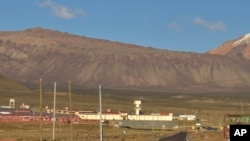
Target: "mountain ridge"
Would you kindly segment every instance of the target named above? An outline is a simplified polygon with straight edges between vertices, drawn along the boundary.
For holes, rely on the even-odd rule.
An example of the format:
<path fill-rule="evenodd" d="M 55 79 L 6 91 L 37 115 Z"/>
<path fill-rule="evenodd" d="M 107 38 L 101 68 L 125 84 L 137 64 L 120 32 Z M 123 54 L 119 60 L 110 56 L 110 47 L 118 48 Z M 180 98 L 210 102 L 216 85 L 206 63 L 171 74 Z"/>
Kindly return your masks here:
<path fill-rule="evenodd" d="M 249 60 L 250 58 L 250 33 L 248 33 L 236 39 L 226 41 L 222 44 L 216 48 L 207 52 L 208 53 L 210 54 L 221 55 L 232 57 L 239 57 L 244 58 Z"/>
<path fill-rule="evenodd" d="M 108 87 L 172 87 L 200 85 L 211 87 L 246 87 L 250 86 L 250 65 L 249 61 L 243 58 L 233 58 L 229 56 L 224 56 L 208 54 L 190 53 L 185 52 L 164 50 L 160 49 L 104 40 L 90 38 L 85 36 L 73 35 L 58 31 L 40 28 L 33 28 L 22 31 L 0 32 L 0 62 L 2 66 L 0 69 L 0 73 L 10 78 L 19 79 L 29 81 L 35 81 L 41 78 L 46 82 L 57 81 L 66 81 L 70 80 L 79 85 L 95 85 L 102 84 Z"/>

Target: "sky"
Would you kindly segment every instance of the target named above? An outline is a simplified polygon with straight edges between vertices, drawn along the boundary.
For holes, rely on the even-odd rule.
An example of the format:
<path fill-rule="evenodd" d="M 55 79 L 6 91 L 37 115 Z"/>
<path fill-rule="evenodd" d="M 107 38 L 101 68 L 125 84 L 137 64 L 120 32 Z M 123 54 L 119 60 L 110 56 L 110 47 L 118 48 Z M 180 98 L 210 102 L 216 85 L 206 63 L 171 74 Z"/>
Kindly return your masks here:
<path fill-rule="evenodd" d="M 72 34 L 94 38 L 133 44 L 147 47 L 151 47 L 169 50 L 191 52 L 203 53 L 218 47 L 225 41 L 235 39 L 250 32 L 250 7 L 250 0 L 1 0 L 0 9 L 0 31 L 9 31 L 24 30 L 29 28 L 38 27 L 66 32 Z"/>

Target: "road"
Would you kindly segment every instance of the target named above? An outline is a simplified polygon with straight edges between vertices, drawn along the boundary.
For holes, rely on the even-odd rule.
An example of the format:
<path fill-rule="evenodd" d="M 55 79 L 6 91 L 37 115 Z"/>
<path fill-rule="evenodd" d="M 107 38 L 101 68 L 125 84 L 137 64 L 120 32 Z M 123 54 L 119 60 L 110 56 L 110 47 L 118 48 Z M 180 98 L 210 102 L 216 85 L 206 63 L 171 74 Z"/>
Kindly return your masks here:
<path fill-rule="evenodd" d="M 189 141 L 187 140 L 186 140 L 187 134 L 187 132 L 180 132 L 180 133 L 167 137 L 160 139 L 158 140 L 160 141 Z"/>

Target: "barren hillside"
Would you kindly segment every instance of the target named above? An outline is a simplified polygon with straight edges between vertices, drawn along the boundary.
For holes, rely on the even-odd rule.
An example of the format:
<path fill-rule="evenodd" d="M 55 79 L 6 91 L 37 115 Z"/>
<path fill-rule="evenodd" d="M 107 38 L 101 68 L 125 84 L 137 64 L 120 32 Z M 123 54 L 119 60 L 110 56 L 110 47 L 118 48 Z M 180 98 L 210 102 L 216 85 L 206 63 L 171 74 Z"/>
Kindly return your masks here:
<path fill-rule="evenodd" d="M 78 85 L 96 85 L 101 84 L 110 87 L 168 87 L 191 86 L 201 86 L 244 87 L 250 86 L 250 62 L 242 58 L 235 58 L 224 56 L 206 54 L 190 53 L 163 50 L 110 41 L 90 38 L 82 36 L 72 35 L 57 31 L 39 28 L 33 28 L 22 31 L 0 32 L 0 64 L 1 62 L 0 74 L 16 80 L 21 80 L 27 82 L 38 81 L 41 77 L 44 81 L 51 82 L 66 82 L 69 80 Z"/>

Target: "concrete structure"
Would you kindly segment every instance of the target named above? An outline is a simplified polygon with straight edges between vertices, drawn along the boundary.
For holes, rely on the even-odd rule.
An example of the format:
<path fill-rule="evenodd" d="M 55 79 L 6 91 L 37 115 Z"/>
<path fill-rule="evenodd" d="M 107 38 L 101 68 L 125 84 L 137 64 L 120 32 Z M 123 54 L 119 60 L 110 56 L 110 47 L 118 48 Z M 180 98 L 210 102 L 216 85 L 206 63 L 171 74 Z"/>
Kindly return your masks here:
<path fill-rule="evenodd" d="M 179 115 L 178 119 L 181 120 L 195 120 L 196 118 L 196 116 L 194 115 Z"/>
<path fill-rule="evenodd" d="M 0 106 L 0 108 L 10 109 L 15 108 L 15 99 L 9 99 L 9 105 L 6 105 Z"/>
<path fill-rule="evenodd" d="M 154 114 L 150 115 L 128 115 L 128 119 L 131 120 L 141 120 L 156 121 L 172 121 L 173 119 L 173 113 L 170 113 L 167 115 Z"/>
<path fill-rule="evenodd" d="M 102 120 L 106 121 L 107 120 L 122 120 L 127 119 L 127 117 L 128 113 L 126 112 L 114 112 L 110 109 L 108 109 L 104 112 L 102 112 Z M 100 112 L 97 112 L 99 113 L 92 111 L 94 112 L 86 111 L 87 112 L 82 111 L 80 112 L 75 112 L 75 114 L 79 116 L 81 119 L 86 120 L 99 120 L 100 118 Z"/>
<path fill-rule="evenodd" d="M 15 99 L 10 99 L 9 101 L 9 105 L 11 108 L 15 108 Z"/>
<path fill-rule="evenodd" d="M 140 104 L 141 106 L 141 101 L 139 100 L 135 100 L 134 102 L 135 106 L 134 111 L 135 109 L 135 114 L 131 115 L 128 114 L 128 112 L 124 112 L 118 111 L 120 112 L 114 112 L 110 109 L 106 109 L 108 110 L 106 112 L 102 112 L 102 120 L 132 120 L 149 121 L 172 121 L 173 119 L 173 113 L 163 114 L 159 113 L 155 113 L 148 115 L 140 115 L 140 111 L 141 109 Z M 81 119 L 88 120 L 99 120 L 100 118 L 100 113 L 96 113 L 87 111 L 88 112 L 76 112 L 76 116 L 77 114 Z"/>
<path fill-rule="evenodd" d="M 135 100 L 134 102 L 135 106 L 134 111 L 135 109 L 135 114 L 138 115 L 140 114 L 141 106 L 140 108 L 141 102 L 140 100 Z"/>
<path fill-rule="evenodd" d="M 167 115 L 135 115 L 128 115 L 128 113 L 114 112 L 103 112 L 102 114 L 102 118 L 104 121 L 109 120 L 136 120 L 159 121 L 172 121 L 173 119 L 173 115 L 174 114 L 170 113 Z M 99 120 L 100 118 L 100 113 L 81 113 L 77 115 L 84 120 Z"/>

